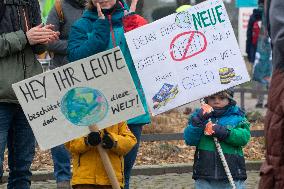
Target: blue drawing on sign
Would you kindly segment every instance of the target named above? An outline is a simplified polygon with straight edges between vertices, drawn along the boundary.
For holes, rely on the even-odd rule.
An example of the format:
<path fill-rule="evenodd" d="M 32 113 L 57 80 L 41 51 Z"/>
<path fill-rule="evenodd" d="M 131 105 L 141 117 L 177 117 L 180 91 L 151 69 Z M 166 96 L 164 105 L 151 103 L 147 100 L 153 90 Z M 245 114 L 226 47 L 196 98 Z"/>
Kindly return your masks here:
<path fill-rule="evenodd" d="M 108 103 L 105 97 L 99 90 L 86 87 L 78 87 L 70 90 L 65 94 L 61 101 L 61 110 L 65 117 L 72 123 L 79 126 L 89 126 L 98 122 L 104 119 L 107 114 L 109 108 Z"/>
<path fill-rule="evenodd" d="M 163 106 L 167 106 L 165 105 L 170 101 L 175 98 L 179 91 L 178 90 L 178 85 L 174 86 L 175 85 L 167 84 L 165 83 L 156 95 L 152 98 L 154 106 L 153 107 L 154 109 L 158 109 Z"/>

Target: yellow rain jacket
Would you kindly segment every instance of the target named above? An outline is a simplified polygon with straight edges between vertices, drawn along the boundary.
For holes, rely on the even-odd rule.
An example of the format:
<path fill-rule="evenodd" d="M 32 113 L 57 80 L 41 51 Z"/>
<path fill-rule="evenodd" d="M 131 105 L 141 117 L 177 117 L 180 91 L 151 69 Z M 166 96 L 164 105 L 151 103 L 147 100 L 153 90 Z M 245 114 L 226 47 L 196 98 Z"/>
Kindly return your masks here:
<path fill-rule="evenodd" d="M 97 147 L 91 147 L 86 145 L 84 141 L 85 136 L 71 141 L 65 144 L 66 148 L 70 151 L 72 155 L 73 173 L 72 181 L 72 185 L 83 184 L 106 185 L 111 185 L 97 149 Z M 116 175 L 120 184 L 120 186 L 124 186 L 124 160 L 123 156 L 129 152 L 137 142 L 135 137 L 129 129 L 126 122 L 122 122 L 105 129 L 109 134 L 114 141 L 116 141 L 116 146 L 109 150 L 106 150 L 110 159 Z"/>

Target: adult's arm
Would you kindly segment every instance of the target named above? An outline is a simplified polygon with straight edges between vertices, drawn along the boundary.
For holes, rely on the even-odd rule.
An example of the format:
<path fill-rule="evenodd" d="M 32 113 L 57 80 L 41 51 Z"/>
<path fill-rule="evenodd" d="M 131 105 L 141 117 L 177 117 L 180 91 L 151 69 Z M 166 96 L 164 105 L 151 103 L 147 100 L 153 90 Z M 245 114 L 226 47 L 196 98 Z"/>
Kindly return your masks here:
<path fill-rule="evenodd" d="M 60 39 L 58 40 L 48 44 L 47 48 L 48 50 L 57 54 L 67 55 L 67 49 L 68 41 L 64 39 Z M 47 24 L 51 24 L 54 25 L 54 31 L 56 31 L 63 32 L 59 30 L 61 29 L 60 26 L 61 24 L 59 20 L 60 20 L 56 11 L 55 7 L 53 7 L 50 12 L 47 19 Z"/>
<path fill-rule="evenodd" d="M 1 58 L 12 55 L 12 54 L 17 53 L 23 50 L 27 44 L 27 39 L 25 33 L 21 30 L 19 30 L 19 31 L 7 33 L 2 34 L 0 37 L 0 58 Z"/>
<path fill-rule="evenodd" d="M 32 6 L 34 6 L 33 10 L 37 10 L 34 16 L 36 17 L 33 18 L 34 22 L 32 26 L 33 27 L 37 26 L 42 23 L 40 11 L 40 6 L 38 1 L 36 0 L 35 0 L 32 2 Z M 31 46 L 32 49 L 35 54 L 41 54 L 46 51 L 46 45 L 44 44 L 36 44 Z"/>

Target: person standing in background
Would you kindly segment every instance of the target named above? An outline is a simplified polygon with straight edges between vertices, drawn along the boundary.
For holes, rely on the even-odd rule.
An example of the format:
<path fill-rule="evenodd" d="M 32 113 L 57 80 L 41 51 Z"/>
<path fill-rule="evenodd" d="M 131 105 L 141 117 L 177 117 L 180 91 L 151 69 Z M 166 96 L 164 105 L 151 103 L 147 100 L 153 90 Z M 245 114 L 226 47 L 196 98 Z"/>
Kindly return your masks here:
<path fill-rule="evenodd" d="M 272 43 L 272 57 L 273 71 L 268 96 L 268 108 L 265 121 L 265 137 L 266 143 L 265 160 L 260 169 L 260 174 L 261 178 L 259 184 L 259 189 L 284 189 L 284 164 L 283 166 L 284 158 L 284 0 L 267 0 L 267 10 L 266 15 L 268 18 L 268 31 L 270 35 Z"/>
<path fill-rule="evenodd" d="M 260 31 L 261 19 L 262 21 L 263 8 L 256 8 L 258 9 L 254 9 L 252 14 L 249 19 L 248 24 L 247 34 L 246 47 L 246 51 L 248 59 L 248 61 L 252 64 L 254 64 L 255 59 L 255 55 L 257 47 L 257 43 Z"/>
<path fill-rule="evenodd" d="M 41 23 L 40 9 L 38 0 L 21 0 L 5 1 L 1 0 L 0 3 L 0 166 L 0 178 L 4 172 L 2 166 L 4 158 L 4 153 L 6 145 L 8 149 L 8 157 L 9 175 L 7 189 L 29 189 L 31 184 L 31 173 L 30 168 L 35 152 L 35 139 L 31 128 L 29 125 L 24 113 L 12 88 L 12 84 L 42 73 L 42 69 L 41 65 L 37 60 L 35 55 L 44 52 L 46 44 L 58 39 L 59 32 L 54 32 L 52 25 L 43 26 Z"/>
<path fill-rule="evenodd" d="M 259 9 L 262 10 L 262 18 L 260 30 L 257 40 L 257 47 L 255 53 L 252 78 L 254 81 L 255 88 L 259 91 L 264 90 L 268 90 L 271 76 L 272 72 L 271 51 L 271 44 L 269 36 L 268 37 L 266 18 L 265 20 L 263 8 L 264 10 L 264 4 L 263 0 L 258 2 L 259 4 Z M 264 102 L 264 94 L 257 94 L 257 104 L 254 106 L 257 108 L 262 108 L 267 106 Z"/>
<path fill-rule="evenodd" d="M 67 56 L 67 48 L 69 32 L 72 24 L 78 19 L 80 18 L 84 10 L 85 4 L 85 0 L 56 0 L 55 4 L 51 10 L 48 16 L 47 20 L 47 24 L 51 24 L 55 26 L 54 29 L 60 32 L 59 40 L 55 41 L 52 43 L 48 44 L 47 49 L 50 54 L 52 54 L 52 58 L 51 62 L 50 69 L 53 69 L 64 65 L 68 63 Z M 64 145 L 60 145 L 51 149 L 52 157 L 54 165 L 54 175 L 56 179 L 57 185 L 57 189 L 69 189 L 70 187 L 71 174 L 70 161 L 70 153 L 66 150 Z"/>

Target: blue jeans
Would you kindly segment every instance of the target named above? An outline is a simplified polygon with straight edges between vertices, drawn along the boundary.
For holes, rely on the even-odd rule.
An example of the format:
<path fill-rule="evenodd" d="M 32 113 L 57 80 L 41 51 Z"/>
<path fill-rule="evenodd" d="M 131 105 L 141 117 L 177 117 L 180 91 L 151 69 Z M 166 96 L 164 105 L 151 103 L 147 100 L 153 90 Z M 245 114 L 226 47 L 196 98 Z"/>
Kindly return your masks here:
<path fill-rule="evenodd" d="M 125 184 L 124 189 L 129 189 L 129 184 L 131 173 L 131 171 L 136 159 L 138 150 L 139 149 L 140 141 L 142 130 L 143 125 L 146 125 L 144 124 L 129 124 L 128 126 L 132 133 L 133 133 L 137 140 L 137 143 L 132 149 L 129 153 L 128 152 L 124 158 L 124 168 Z"/>
<path fill-rule="evenodd" d="M 57 183 L 59 182 L 66 181 L 70 181 L 71 177 L 70 162 L 70 155 L 64 145 L 60 145 L 51 149 L 52 157 L 54 165 L 54 175 Z"/>
<path fill-rule="evenodd" d="M 2 167 L 3 163 L 6 144 L 8 148 L 8 165 L 10 170 L 9 175 L 7 189 L 29 189 L 30 187 L 31 181 L 30 181 L 32 173 L 31 174 L 30 168 L 32 161 L 34 157 L 35 149 L 35 139 L 31 127 L 30 127 L 22 109 L 20 105 L 16 104 L 8 103 L 0 103 L 0 164 Z"/>
<path fill-rule="evenodd" d="M 230 181 L 221 181 L 211 180 L 199 179 L 195 181 L 195 189 L 230 189 L 232 188 L 229 182 Z M 235 180 L 236 189 L 245 189 L 245 181 L 239 180 Z"/>

